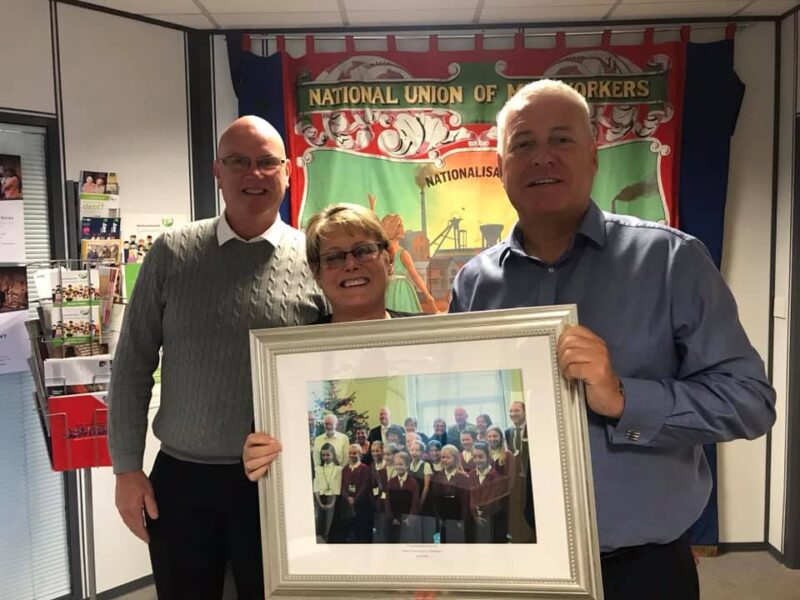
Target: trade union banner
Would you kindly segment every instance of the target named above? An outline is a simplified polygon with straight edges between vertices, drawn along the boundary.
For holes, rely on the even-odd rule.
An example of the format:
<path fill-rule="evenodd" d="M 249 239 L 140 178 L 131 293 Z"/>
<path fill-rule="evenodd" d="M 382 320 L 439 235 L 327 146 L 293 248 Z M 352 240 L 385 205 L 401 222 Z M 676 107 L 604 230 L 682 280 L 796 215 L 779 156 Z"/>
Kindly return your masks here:
<path fill-rule="evenodd" d="M 517 217 L 503 190 L 496 164 L 496 114 L 510 96 L 525 83 L 540 78 L 562 79 L 587 98 L 599 152 L 599 167 L 592 194 L 601 209 L 677 226 L 678 203 L 677 192 L 685 42 L 585 48 L 566 48 L 561 34 L 553 49 L 525 49 L 520 35 L 513 50 L 482 50 L 479 35 L 475 51 L 439 51 L 433 36 L 429 52 L 398 52 L 390 36 L 386 52 L 356 52 L 351 38 L 346 53 L 315 52 L 311 43 L 302 58 L 284 57 L 284 98 L 289 155 L 294 157 L 291 196 L 293 222 L 303 228 L 309 217 L 330 203 L 347 202 L 373 206 L 391 239 L 400 241 L 395 263 L 394 292 L 387 295 L 388 307 L 400 310 L 446 310 L 452 279 L 466 260 L 510 234 Z"/>

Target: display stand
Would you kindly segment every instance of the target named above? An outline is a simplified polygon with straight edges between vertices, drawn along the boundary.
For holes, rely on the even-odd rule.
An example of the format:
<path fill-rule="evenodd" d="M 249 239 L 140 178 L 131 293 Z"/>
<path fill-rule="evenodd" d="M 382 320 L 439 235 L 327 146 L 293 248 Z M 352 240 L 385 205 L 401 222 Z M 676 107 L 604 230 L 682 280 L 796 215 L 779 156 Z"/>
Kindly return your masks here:
<path fill-rule="evenodd" d="M 32 347 L 30 365 L 35 384 L 36 406 L 53 471 L 77 471 L 81 501 L 79 508 L 84 587 L 89 599 L 96 600 L 96 583 L 94 529 L 91 467 L 111 466 L 107 440 L 107 410 L 105 396 L 110 378 L 110 364 L 109 343 L 115 334 L 109 325 L 112 308 L 117 297 L 119 270 L 117 266 L 95 261 L 62 260 L 28 265 L 39 279 L 40 293 L 39 319 L 26 323 Z M 76 321 L 64 318 L 66 310 L 86 316 L 86 320 Z M 47 277 L 53 292 L 47 297 L 42 291 Z M 100 286 L 101 269 L 107 278 Z M 73 285 L 74 280 L 84 282 L 83 287 Z M 94 372 L 100 367 L 108 370 L 100 374 Z M 61 374 L 48 376 L 48 371 L 55 371 Z"/>

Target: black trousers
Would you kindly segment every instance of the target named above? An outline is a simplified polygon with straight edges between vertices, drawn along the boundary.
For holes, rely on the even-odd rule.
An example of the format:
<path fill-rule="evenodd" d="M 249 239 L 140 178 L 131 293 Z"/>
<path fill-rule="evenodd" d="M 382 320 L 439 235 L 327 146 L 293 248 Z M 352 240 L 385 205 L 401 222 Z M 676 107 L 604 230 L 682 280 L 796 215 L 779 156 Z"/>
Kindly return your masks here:
<path fill-rule="evenodd" d="M 211 465 L 181 461 L 159 452 L 150 476 L 159 512 L 159 519 L 146 519 L 151 540 L 149 550 L 159 600 L 218 600 L 222 597 L 226 565 L 230 561 L 239 600 L 263 600 L 264 593 L 257 485 L 246 478 L 242 465 Z"/>
<path fill-rule="evenodd" d="M 601 565 L 605 600 L 699 600 L 699 586 L 696 565 L 687 539 L 685 535 L 672 542 L 664 545 L 649 544 L 621 549 L 601 556 Z"/>

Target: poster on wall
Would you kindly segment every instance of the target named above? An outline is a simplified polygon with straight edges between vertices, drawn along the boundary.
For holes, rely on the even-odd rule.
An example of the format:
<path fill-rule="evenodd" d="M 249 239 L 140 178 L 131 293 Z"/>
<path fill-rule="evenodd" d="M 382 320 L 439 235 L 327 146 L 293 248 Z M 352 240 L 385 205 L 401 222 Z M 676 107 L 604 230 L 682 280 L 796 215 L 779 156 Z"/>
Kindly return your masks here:
<path fill-rule="evenodd" d="M 23 196 L 21 157 L 17 155 L 0 154 L 0 200 L 21 200 Z"/>
<path fill-rule="evenodd" d="M 0 201 L 0 263 L 25 263 L 24 214 L 23 200 L 10 200 L 8 201 Z"/>
<path fill-rule="evenodd" d="M 0 266 L 0 313 L 19 311 L 24 311 L 28 309 L 28 288 L 27 271 L 25 266 Z"/>
<path fill-rule="evenodd" d="M 182 214 L 139 214 L 126 212 L 122 225 L 123 255 L 125 263 L 141 263 L 157 237 L 166 232 L 180 227 L 188 222 L 187 216 Z"/>
<path fill-rule="evenodd" d="M 156 238 L 166 232 L 179 228 L 188 222 L 188 217 L 183 214 L 169 214 L 145 213 L 137 214 L 126 213 L 122 226 L 123 288 L 124 298 L 129 301 L 143 261 Z"/>
<path fill-rule="evenodd" d="M 25 322 L 28 318 L 27 311 L 21 310 L 17 311 L 0 313 L 0 375 L 4 374 L 28 371 L 28 358 L 30 354 L 30 345 L 27 331 L 25 327 Z"/>
<path fill-rule="evenodd" d="M 291 198 L 294 221 L 301 228 L 313 214 L 334 201 L 373 206 L 396 250 L 394 285 L 403 285 L 417 293 L 396 295 L 410 300 L 401 306 L 393 303 L 387 294 L 388 309 L 433 312 L 446 310 L 453 277 L 468 259 L 509 235 L 517 217 L 502 188 L 496 163 L 496 114 L 510 96 L 526 83 L 543 77 L 563 80 L 587 98 L 599 154 L 599 167 L 591 195 L 601 209 L 676 225 L 678 166 L 685 44 L 680 42 L 631 46 L 537 49 L 526 48 L 520 35 L 514 49 L 465 51 L 316 53 L 311 43 L 301 58 L 285 57 L 286 97 L 286 122 L 291 156 L 295 157 Z"/>

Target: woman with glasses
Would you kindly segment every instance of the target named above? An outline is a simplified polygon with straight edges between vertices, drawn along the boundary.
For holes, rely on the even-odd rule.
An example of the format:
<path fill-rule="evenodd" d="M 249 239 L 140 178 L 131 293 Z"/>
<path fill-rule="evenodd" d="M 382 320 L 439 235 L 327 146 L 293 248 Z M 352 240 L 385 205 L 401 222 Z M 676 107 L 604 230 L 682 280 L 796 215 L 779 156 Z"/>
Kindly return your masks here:
<path fill-rule="evenodd" d="M 308 221 L 306 228 L 306 248 L 307 258 L 315 279 L 324 293 L 332 309 L 330 313 L 321 317 L 316 323 L 335 323 L 409 316 L 410 314 L 386 309 L 385 294 L 392 274 L 393 262 L 385 232 L 374 212 L 365 207 L 351 204 L 335 204 L 327 207 Z M 265 474 L 273 455 L 265 449 L 269 435 L 258 432 L 250 434 L 246 440 L 243 452 L 243 460 L 247 477 L 254 482 Z"/>

